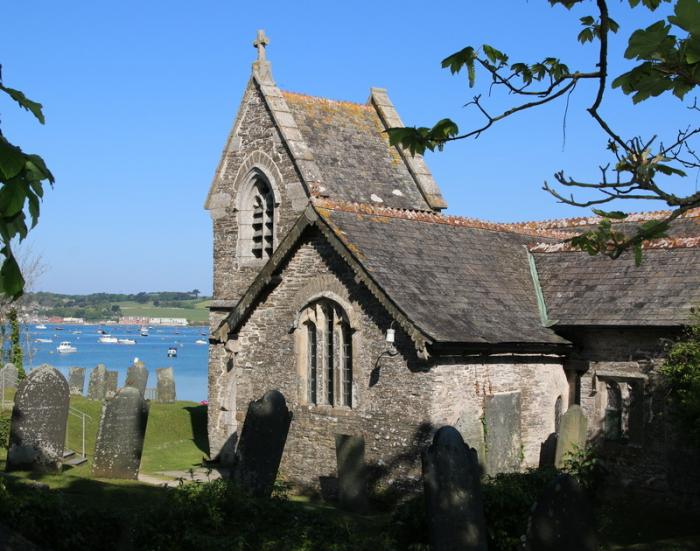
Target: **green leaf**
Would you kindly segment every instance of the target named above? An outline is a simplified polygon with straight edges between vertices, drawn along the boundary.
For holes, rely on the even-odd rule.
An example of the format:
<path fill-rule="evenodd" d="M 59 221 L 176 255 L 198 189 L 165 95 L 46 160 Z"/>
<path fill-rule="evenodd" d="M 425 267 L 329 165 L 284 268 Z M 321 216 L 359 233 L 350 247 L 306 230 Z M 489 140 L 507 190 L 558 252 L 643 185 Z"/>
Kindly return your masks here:
<path fill-rule="evenodd" d="M 585 28 L 579 33 L 577 38 L 579 42 L 583 44 L 587 42 L 592 42 L 594 37 L 593 30 L 590 28 Z"/>
<path fill-rule="evenodd" d="M 0 84 L 0 89 L 6 93 L 23 108 L 29 111 L 38 119 L 41 124 L 44 124 L 45 120 L 42 110 L 42 104 L 28 99 L 21 91 L 6 87 Z"/>
<path fill-rule="evenodd" d="M 642 261 L 643 254 L 642 249 L 642 243 L 640 242 L 635 244 L 633 248 L 634 254 L 635 264 L 638 268 L 641 265 Z"/>
<path fill-rule="evenodd" d="M 24 286 L 24 280 L 17 262 L 9 246 L 5 246 L 2 250 L 5 259 L 0 270 L 0 291 L 12 298 L 15 299 L 22 295 Z"/>
<path fill-rule="evenodd" d="M 507 62 L 508 56 L 490 45 L 484 44 L 482 48 L 485 54 L 492 63 L 496 63 L 503 64 Z"/>
<path fill-rule="evenodd" d="M 601 217 L 611 219 L 617 220 L 621 220 L 627 218 L 628 214 L 621 211 L 605 211 L 598 209 L 591 209 L 595 214 Z"/>
<path fill-rule="evenodd" d="M 639 29 L 632 33 L 629 39 L 627 48 L 624 55 L 629 59 L 645 59 L 660 58 L 675 46 L 675 37 L 668 35 L 671 27 L 662 20 L 651 25 L 645 29 Z"/>
<path fill-rule="evenodd" d="M 667 165 L 659 164 L 655 164 L 655 169 L 663 174 L 668 175 L 676 175 L 686 177 L 687 175 L 683 170 Z"/>
<path fill-rule="evenodd" d="M 674 15 L 667 19 L 674 24 L 690 33 L 691 35 L 700 36 L 700 0 L 677 0 L 674 11 Z"/>
<path fill-rule="evenodd" d="M 474 48 L 469 46 L 453 54 L 442 60 L 441 65 L 444 68 L 449 68 L 452 74 L 458 73 L 462 68 L 466 66 L 468 71 L 469 86 L 473 88 L 475 80 L 475 70 L 474 63 L 476 58 L 476 54 Z"/>
<path fill-rule="evenodd" d="M 25 166 L 25 157 L 20 148 L 13 145 L 7 141 L 4 137 L 0 135 L 0 175 L 5 181 L 15 177 Z"/>

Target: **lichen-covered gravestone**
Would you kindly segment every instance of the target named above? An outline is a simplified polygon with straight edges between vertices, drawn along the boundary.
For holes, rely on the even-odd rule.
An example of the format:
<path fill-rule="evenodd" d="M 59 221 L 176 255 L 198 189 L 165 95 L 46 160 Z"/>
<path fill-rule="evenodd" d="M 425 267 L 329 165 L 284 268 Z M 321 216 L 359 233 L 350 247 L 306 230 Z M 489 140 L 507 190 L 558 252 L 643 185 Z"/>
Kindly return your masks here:
<path fill-rule="evenodd" d="M 537 501 L 530 518 L 527 539 L 527 548 L 531 551 L 594 551 L 598 549 L 594 518 L 590 504 L 583 491 L 572 477 L 566 474 L 561 474 L 547 487 Z"/>
<path fill-rule="evenodd" d="M 133 387 L 124 387 L 117 392 L 114 397 L 106 401 L 103 408 L 98 431 L 92 472 L 94 476 L 104 478 L 137 479 L 141 459 L 149 409 L 148 404 L 138 390 Z"/>
<path fill-rule="evenodd" d="M 133 365 L 128 367 L 126 377 L 125 386 L 133 387 L 138 389 L 142 396 L 145 395 L 145 390 L 147 386 L 148 377 L 149 373 L 142 361 L 136 361 Z"/>
<path fill-rule="evenodd" d="M 106 390 L 107 370 L 104 364 L 99 364 L 91 371 L 88 386 L 88 398 L 94 400 L 103 400 L 106 395 Z"/>
<path fill-rule="evenodd" d="M 69 367 L 69 377 L 68 381 L 70 393 L 72 395 L 82 395 L 84 387 L 85 379 L 85 369 L 81 367 Z"/>
<path fill-rule="evenodd" d="M 484 421 L 486 437 L 486 458 L 485 462 L 487 473 L 492 475 L 502 472 L 511 472 L 519 470 L 521 461 L 521 433 L 520 429 L 521 409 L 521 392 L 509 392 L 486 396 L 484 408 Z"/>
<path fill-rule="evenodd" d="M 569 456 L 584 447 L 586 443 L 587 421 L 582 409 L 579 405 L 572 405 L 561 418 L 555 453 L 555 465 L 559 468 L 563 467 L 564 463 Z"/>
<path fill-rule="evenodd" d="M 367 510 L 367 475 L 365 463 L 365 441 L 363 436 L 335 435 L 338 483 L 338 498 L 340 507 L 348 511 L 360 513 Z"/>
<path fill-rule="evenodd" d="M 10 388 L 17 388 L 18 380 L 18 371 L 14 364 L 8 362 L 0 371 L 0 387 L 7 389 Z"/>
<path fill-rule="evenodd" d="M 6 470 L 32 470 L 42 472 L 56 472 L 61 470 L 64 450 L 69 402 L 69 390 L 67 381 L 59 371 L 48 365 L 44 365 L 34 370 L 19 384 L 12 413 L 10 436 L 10 446 L 8 450 Z"/>
<path fill-rule="evenodd" d="M 109 398 L 113 397 L 116 393 L 118 388 L 118 372 L 109 370 L 106 372 L 105 391 L 105 397 Z"/>
<path fill-rule="evenodd" d="M 288 410 L 284 396 L 277 390 L 267 391 L 262 398 L 250 403 L 243 426 L 236 454 L 232 476 L 234 481 L 249 494 L 256 497 L 270 497 L 277 474 L 288 433 L 292 415 Z"/>
<path fill-rule="evenodd" d="M 157 381 L 157 401 L 162 402 L 172 402 L 176 400 L 176 391 L 174 374 L 172 366 L 167 368 L 162 368 L 156 369 Z"/>
<path fill-rule="evenodd" d="M 465 444 L 459 432 L 454 427 L 446 426 L 439 429 L 434 436 L 432 445 L 423 452 L 422 462 L 424 489 L 426 501 L 431 550 L 436 551 L 461 550 L 466 551 L 487 550 L 486 530 L 480 484 L 481 468 L 479 464 L 476 451 Z"/>

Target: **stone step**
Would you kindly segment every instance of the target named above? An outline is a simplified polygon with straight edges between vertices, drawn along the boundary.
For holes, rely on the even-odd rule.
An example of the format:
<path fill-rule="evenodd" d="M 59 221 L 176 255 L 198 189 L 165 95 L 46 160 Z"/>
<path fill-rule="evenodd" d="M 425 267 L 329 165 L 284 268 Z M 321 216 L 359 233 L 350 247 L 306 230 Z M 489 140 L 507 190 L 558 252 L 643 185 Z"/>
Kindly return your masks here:
<path fill-rule="evenodd" d="M 65 449 L 63 453 L 63 459 L 65 459 L 73 456 L 76 453 L 72 450 L 70 449 Z"/>
<path fill-rule="evenodd" d="M 81 455 L 80 455 L 73 453 L 74 457 L 72 457 L 66 461 L 63 462 L 64 465 L 77 466 L 87 462 L 87 458 Z"/>

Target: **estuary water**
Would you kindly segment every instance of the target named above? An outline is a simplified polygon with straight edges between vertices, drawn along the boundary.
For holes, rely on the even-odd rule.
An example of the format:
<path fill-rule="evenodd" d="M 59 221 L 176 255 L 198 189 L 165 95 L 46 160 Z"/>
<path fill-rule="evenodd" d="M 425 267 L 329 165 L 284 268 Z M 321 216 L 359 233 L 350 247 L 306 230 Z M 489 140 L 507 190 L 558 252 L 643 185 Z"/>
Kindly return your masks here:
<path fill-rule="evenodd" d="M 46 363 L 58 369 L 67 377 L 69 367 L 82 367 L 86 369 L 85 393 L 90 372 L 97 364 L 102 363 L 110 370 L 117 370 L 119 387 L 124 386 L 127 370 L 136 357 L 143 362 L 149 371 L 148 388 L 156 388 L 155 368 L 172 367 L 175 375 L 177 399 L 200 402 L 207 399 L 207 376 L 208 344 L 196 344 L 197 340 L 208 341 L 207 326 L 184 327 L 151 326 L 147 337 L 140 336 L 140 326 L 122 325 L 70 325 L 46 324 L 46 329 L 39 329 L 33 324 L 22 328 L 28 331 L 29 338 L 23 335 L 25 370 Z M 121 339 L 132 339 L 136 341 L 134 345 L 98 343 L 101 334 L 97 330 L 103 330 L 112 336 Z M 56 349 L 62 341 L 68 341 L 78 350 L 73 353 L 58 353 Z M 169 358 L 166 353 L 171 346 L 177 348 L 177 357 Z M 37 339 L 52 341 L 38 343 Z"/>

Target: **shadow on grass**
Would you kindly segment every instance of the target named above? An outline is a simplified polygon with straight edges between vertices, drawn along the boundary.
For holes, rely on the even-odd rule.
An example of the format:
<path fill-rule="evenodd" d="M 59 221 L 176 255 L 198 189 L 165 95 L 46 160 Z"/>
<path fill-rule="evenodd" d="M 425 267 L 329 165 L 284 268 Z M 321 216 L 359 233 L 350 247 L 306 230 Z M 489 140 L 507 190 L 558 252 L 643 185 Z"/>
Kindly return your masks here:
<path fill-rule="evenodd" d="M 191 406 L 183 408 L 190 414 L 190 419 L 193 438 L 193 441 L 199 450 L 209 457 L 209 446 L 207 426 L 207 405 L 199 405 L 197 406 Z"/>

